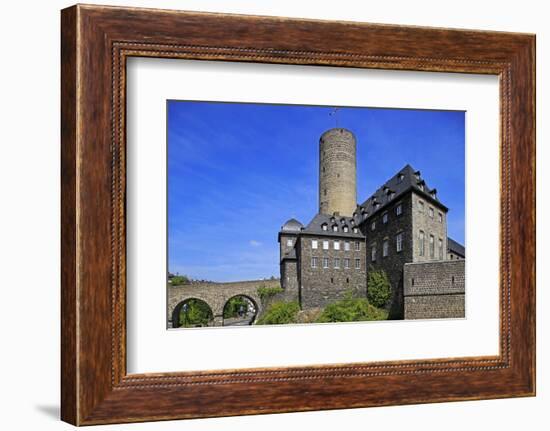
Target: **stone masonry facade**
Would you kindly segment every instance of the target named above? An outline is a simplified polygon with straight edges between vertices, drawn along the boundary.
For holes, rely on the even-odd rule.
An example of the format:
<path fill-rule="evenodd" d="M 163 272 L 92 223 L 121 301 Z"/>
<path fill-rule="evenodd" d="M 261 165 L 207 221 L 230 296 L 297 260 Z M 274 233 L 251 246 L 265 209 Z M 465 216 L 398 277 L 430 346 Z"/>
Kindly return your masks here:
<path fill-rule="evenodd" d="M 323 133 L 319 145 L 319 211 L 307 225 L 302 225 L 298 220 L 290 219 L 282 227 L 279 233 L 282 299 L 299 301 L 301 309 L 320 308 L 342 298 L 349 291 L 357 297 L 367 297 L 369 270 L 382 270 L 387 274 L 392 290 L 391 300 L 387 304 L 390 319 L 451 318 L 464 316 L 464 247 L 447 237 L 447 222 L 448 208 L 439 200 L 436 189 L 428 187 L 420 172 L 407 165 L 386 182 L 361 204 L 356 203 L 356 138 L 350 131 L 336 128 Z M 450 260 L 448 256 L 461 255 L 461 260 Z M 406 286 L 414 277 L 416 286 Z M 455 284 L 448 286 L 449 279 Z"/>
<path fill-rule="evenodd" d="M 404 283 L 405 319 L 454 318 L 465 318 L 465 260 L 454 260 L 450 261 L 408 263 L 404 265 Z"/>

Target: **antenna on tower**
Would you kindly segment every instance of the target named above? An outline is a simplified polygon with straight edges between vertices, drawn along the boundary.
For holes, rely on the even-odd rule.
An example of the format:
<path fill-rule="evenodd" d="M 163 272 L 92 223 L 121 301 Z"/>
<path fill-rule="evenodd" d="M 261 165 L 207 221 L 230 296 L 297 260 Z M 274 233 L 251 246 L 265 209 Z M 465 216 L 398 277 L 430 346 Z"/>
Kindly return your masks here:
<path fill-rule="evenodd" d="M 338 112 L 340 108 L 336 107 L 332 107 L 334 108 L 330 111 L 329 116 L 334 116 L 335 120 L 336 128 L 339 128 L 338 113 Z"/>

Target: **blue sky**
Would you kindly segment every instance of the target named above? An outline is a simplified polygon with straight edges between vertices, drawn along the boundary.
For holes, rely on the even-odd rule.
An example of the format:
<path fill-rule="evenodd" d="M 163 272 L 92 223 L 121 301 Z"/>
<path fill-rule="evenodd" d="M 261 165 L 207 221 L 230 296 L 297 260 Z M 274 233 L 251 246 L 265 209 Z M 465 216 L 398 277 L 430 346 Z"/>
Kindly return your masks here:
<path fill-rule="evenodd" d="M 306 225 L 318 211 L 318 141 L 321 133 L 337 125 L 335 117 L 328 115 L 334 107 L 173 101 L 168 101 L 168 270 L 196 278 L 217 281 L 249 280 L 279 275 L 277 233 L 284 222 L 293 216 Z M 352 130 L 357 138 L 357 198 L 361 203 L 382 184 L 408 163 L 421 172 L 429 187 L 437 187 L 439 199 L 448 207 L 448 235 L 464 244 L 465 166 L 465 112 L 342 107 L 337 114 L 339 126 Z"/>

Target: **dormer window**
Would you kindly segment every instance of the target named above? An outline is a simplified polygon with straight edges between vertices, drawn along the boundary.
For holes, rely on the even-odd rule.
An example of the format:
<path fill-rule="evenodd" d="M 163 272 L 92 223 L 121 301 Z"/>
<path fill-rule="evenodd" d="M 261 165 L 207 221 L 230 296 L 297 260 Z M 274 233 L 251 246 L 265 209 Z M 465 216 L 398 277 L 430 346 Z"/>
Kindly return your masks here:
<path fill-rule="evenodd" d="M 353 219 L 350 220 L 351 225 L 354 225 L 355 224 L 355 220 Z"/>
<path fill-rule="evenodd" d="M 402 182 L 404 178 L 404 174 L 402 173 L 400 173 L 397 178 L 399 184 L 400 183 Z"/>
<path fill-rule="evenodd" d="M 321 227 L 323 231 L 327 231 L 328 229 L 328 227 L 326 223 L 323 223 Z"/>
<path fill-rule="evenodd" d="M 338 230 L 338 226 L 337 225 L 333 225 L 332 227 L 332 231 L 335 232 L 339 231 Z"/>
<path fill-rule="evenodd" d="M 416 171 L 414 174 L 417 180 L 420 180 L 421 174 L 421 172 L 420 171 Z"/>
<path fill-rule="evenodd" d="M 438 190 L 435 189 L 431 190 L 430 194 L 432 198 L 436 199 L 437 195 L 437 191 Z"/>
<path fill-rule="evenodd" d="M 358 233 L 358 228 L 356 227 L 354 227 L 353 230 L 354 233 Z"/>
<path fill-rule="evenodd" d="M 343 226 L 343 232 L 347 232 L 345 233 L 349 232 L 349 229 L 347 225 Z"/>
<path fill-rule="evenodd" d="M 330 220 L 332 224 L 333 223 L 335 222 L 335 218 L 333 217 L 332 216 Z"/>

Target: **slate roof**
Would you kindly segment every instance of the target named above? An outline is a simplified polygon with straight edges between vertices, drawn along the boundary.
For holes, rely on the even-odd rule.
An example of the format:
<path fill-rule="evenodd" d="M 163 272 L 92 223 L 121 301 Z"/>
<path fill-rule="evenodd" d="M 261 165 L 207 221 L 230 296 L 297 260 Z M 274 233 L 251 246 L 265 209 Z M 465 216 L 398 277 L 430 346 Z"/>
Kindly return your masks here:
<path fill-rule="evenodd" d="M 292 218 L 285 222 L 281 228 L 281 231 L 290 232 L 298 232 L 302 230 L 303 226 L 299 221 L 293 218 Z"/>
<path fill-rule="evenodd" d="M 356 233 L 353 232 L 353 228 L 358 226 L 360 222 L 358 218 L 348 217 L 336 215 L 317 214 L 302 231 L 303 233 L 327 236 L 345 237 L 354 238 L 364 238 L 360 230 Z M 348 226 L 350 232 L 343 232 L 343 226 Z M 322 229 L 323 224 L 327 224 L 327 229 L 326 231 Z M 333 231 L 334 224 L 338 227 L 338 231 Z"/>
<path fill-rule="evenodd" d="M 371 216 L 375 213 L 385 208 L 390 201 L 394 201 L 409 190 L 414 190 L 425 197 L 429 201 L 436 203 L 447 212 L 448 209 L 437 199 L 437 190 L 430 188 L 422 178 L 420 171 L 416 170 L 408 164 L 384 184 L 357 208 L 358 214 L 363 214 L 363 220 Z"/>
<path fill-rule="evenodd" d="M 447 247 L 448 251 L 449 251 L 460 256 L 464 258 L 465 256 L 465 247 L 459 243 L 448 237 Z"/>

